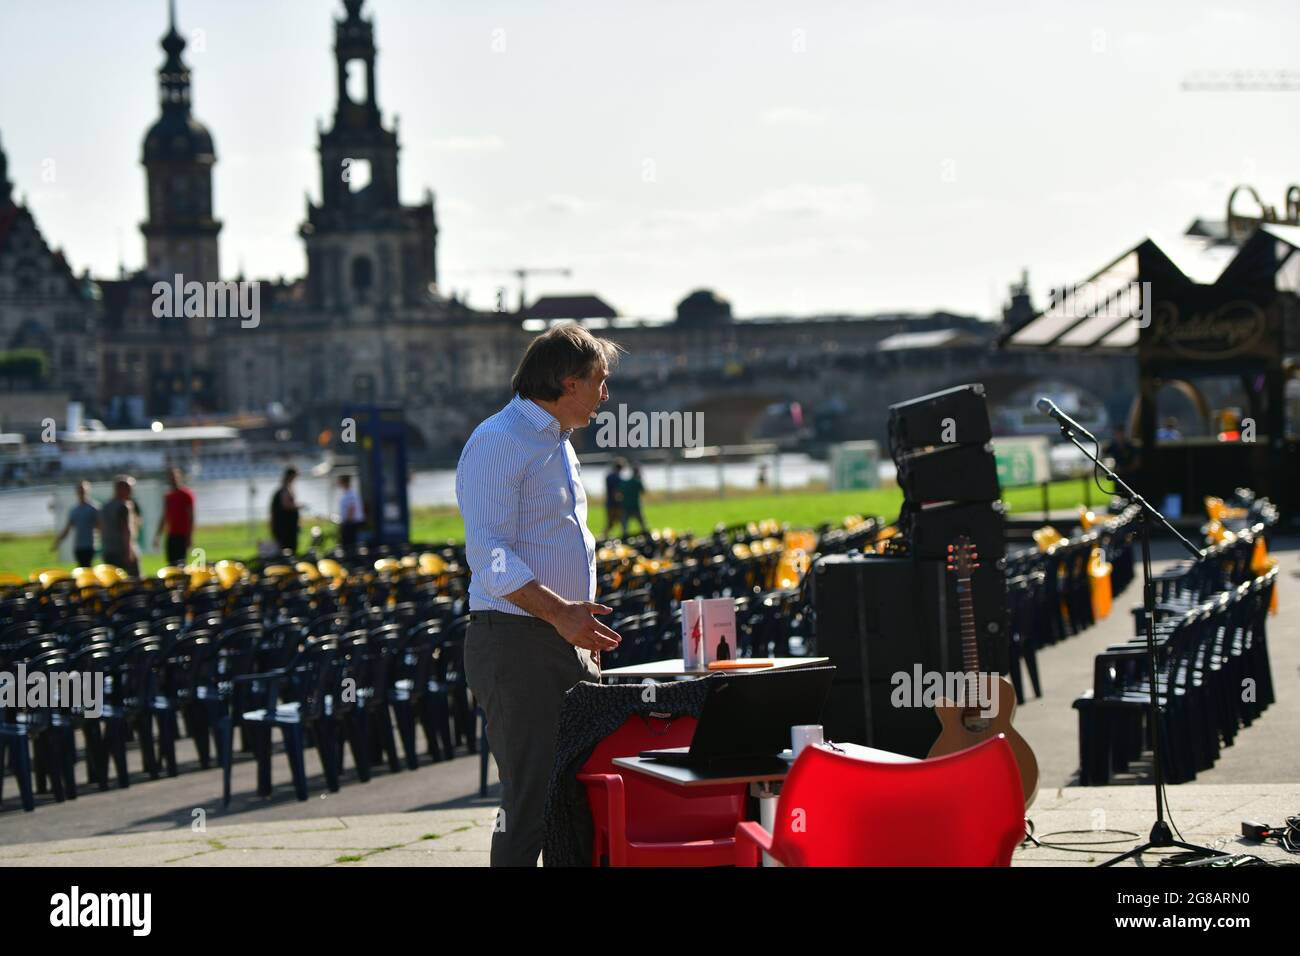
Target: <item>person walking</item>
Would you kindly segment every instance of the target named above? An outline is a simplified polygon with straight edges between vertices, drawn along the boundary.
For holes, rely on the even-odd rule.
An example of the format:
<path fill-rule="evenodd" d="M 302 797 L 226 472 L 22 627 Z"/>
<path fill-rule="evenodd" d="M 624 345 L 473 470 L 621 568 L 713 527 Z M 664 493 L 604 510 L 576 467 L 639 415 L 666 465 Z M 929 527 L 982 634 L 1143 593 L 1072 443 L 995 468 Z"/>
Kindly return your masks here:
<path fill-rule="evenodd" d="M 297 553 L 298 545 L 300 517 L 300 509 L 293 492 L 293 485 L 298 473 L 296 468 L 290 466 L 285 469 L 281 483 L 272 496 L 270 511 L 270 526 L 271 534 L 281 552 Z"/>
<path fill-rule="evenodd" d="M 481 423 L 466 442 L 457 466 L 456 495 L 465 526 L 467 559 L 471 572 L 464 664 L 469 687 L 486 714 L 486 733 L 501 781 L 501 806 L 492 839 L 490 859 L 492 866 L 536 866 L 542 848 L 546 792 L 556 750 L 559 716 L 565 693 L 579 681 L 599 681 L 598 652 L 618 647 L 620 635 L 595 618 L 613 609 L 594 602 L 596 583 L 595 537 L 587 527 L 587 500 L 570 434 L 587 425 L 608 396 L 606 380 L 617 359 L 618 347 L 576 325 L 561 325 L 538 336 L 530 344 L 512 380 L 513 398 L 504 408 Z"/>
<path fill-rule="evenodd" d="M 101 508 L 101 536 L 104 562 L 122 569 L 132 576 L 139 577 L 139 566 L 136 539 L 139 529 L 138 512 L 131 499 L 135 479 L 123 473 L 114 479 L 114 497 Z"/>
<path fill-rule="evenodd" d="M 622 533 L 624 538 L 628 537 L 629 524 L 634 518 L 639 525 L 641 534 L 645 534 L 647 530 L 642 513 L 642 498 L 644 491 L 644 484 L 639 466 L 633 466 L 630 477 L 624 480 L 621 485 L 622 503 Z"/>
<path fill-rule="evenodd" d="M 74 555 L 78 567 L 88 567 L 93 564 L 95 552 L 95 535 L 100 526 L 100 510 L 90 498 L 91 487 L 89 482 L 82 480 L 76 486 L 77 503 L 69 510 L 66 524 L 54 542 L 53 548 L 57 551 L 64 539 L 70 532 L 74 532 L 73 545 Z"/>
<path fill-rule="evenodd" d="M 615 526 L 621 523 L 625 526 L 623 503 L 623 491 L 622 472 L 627 463 L 621 458 L 616 458 L 611 464 L 610 469 L 605 478 L 605 496 L 606 524 L 601 538 L 608 538 L 611 531 Z"/>
<path fill-rule="evenodd" d="M 339 527 L 340 543 L 344 550 L 350 554 L 356 549 L 360 530 L 365 523 L 365 511 L 360 495 L 352 486 L 351 476 L 344 474 L 339 477 L 338 485 L 341 490 L 341 496 L 339 500 Z"/>
<path fill-rule="evenodd" d="M 164 496 L 163 509 L 154 537 L 153 544 L 155 551 L 162 536 L 166 532 L 166 557 L 169 566 L 183 566 L 186 562 L 192 540 L 195 518 L 195 496 L 191 489 L 185 486 L 180 469 L 173 466 L 169 471 L 170 491 Z"/>

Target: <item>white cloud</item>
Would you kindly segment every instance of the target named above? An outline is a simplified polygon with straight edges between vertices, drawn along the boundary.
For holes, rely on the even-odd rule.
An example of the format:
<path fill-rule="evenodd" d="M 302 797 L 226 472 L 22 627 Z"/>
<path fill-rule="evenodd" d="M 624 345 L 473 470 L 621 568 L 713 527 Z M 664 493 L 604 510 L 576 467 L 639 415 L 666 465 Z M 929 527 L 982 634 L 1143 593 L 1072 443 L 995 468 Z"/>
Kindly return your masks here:
<path fill-rule="evenodd" d="M 874 199 L 867 187 L 860 183 L 829 185 L 816 185 L 797 183 L 769 190 L 752 202 L 748 208 L 756 215 L 772 215 L 797 218 L 851 219 L 868 217 L 874 210 Z"/>
<path fill-rule="evenodd" d="M 513 207 L 510 212 L 516 215 L 529 215 L 541 212 L 542 213 L 569 217 L 584 215 L 599 207 L 599 203 L 569 194 L 553 193 L 539 199 L 531 199 Z"/>
<path fill-rule="evenodd" d="M 802 107 L 792 106 L 778 106 L 766 110 L 760 114 L 760 120 L 767 125 L 787 127 L 799 127 L 806 128 L 824 125 L 829 118 L 829 114 L 823 111 L 811 110 Z"/>
<path fill-rule="evenodd" d="M 800 220 L 810 222 L 840 222 L 866 219 L 875 212 L 875 198 L 865 184 L 857 183 L 819 185 L 797 183 L 771 189 L 741 203 L 723 207 L 688 209 L 656 209 L 627 224 L 623 231 L 623 237 L 633 241 L 680 239 L 693 235 L 713 233 L 726 228 L 747 228 L 775 220 Z"/>
<path fill-rule="evenodd" d="M 499 136 L 493 134 L 481 136 L 457 136 L 436 138 L 430 142 L 430 147 L 437 152 L 476 153 L 489 152 L 498 152 L 505 148 L 504 140 Z"/>

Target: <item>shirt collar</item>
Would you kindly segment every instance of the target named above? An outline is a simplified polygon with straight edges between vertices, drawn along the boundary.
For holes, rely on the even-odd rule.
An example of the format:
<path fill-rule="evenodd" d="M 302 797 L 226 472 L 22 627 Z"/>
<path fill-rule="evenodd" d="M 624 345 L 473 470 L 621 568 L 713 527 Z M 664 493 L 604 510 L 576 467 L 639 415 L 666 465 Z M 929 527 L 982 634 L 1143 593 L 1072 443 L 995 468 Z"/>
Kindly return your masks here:
<path fill-rule="evenodd" d="M 530 423 L 539 432 L 552 430 L 566 437 L 572 430 L 562 429 L 558 420 L 551 414 L 530 399 L 526 399 L 517 394 L 511 400 L 510 405 Z"/>

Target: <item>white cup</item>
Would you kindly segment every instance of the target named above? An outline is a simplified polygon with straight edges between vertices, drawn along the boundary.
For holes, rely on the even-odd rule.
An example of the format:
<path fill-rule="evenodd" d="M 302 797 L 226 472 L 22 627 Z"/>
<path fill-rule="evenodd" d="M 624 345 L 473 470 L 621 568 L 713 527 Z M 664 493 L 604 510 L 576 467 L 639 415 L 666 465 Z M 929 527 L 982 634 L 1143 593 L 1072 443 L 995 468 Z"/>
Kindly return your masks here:
<path fill-rule="evenodd" d="M 792 727 L 791 732 L 792 749 L 793 757 L 797 759 L 802 750 L 809 745 L 824 743 L 824 731 L 822 725 L 798 725 Z"/>

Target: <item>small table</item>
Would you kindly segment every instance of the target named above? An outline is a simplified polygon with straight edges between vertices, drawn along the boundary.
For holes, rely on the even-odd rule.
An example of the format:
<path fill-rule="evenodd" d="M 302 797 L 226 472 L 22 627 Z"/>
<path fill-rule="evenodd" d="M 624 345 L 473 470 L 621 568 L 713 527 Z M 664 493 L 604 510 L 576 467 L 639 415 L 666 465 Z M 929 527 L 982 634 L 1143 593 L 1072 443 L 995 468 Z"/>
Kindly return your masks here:
<path fill-rule="evenodd" d="M 830 657 L 788 657 L 784 658 L 754 658 L 745 660 L 772 660 L 772 666 L 766 667 L 719 670 L 696 669 L 687 671 L 683 658 L 661 660 L 608 669 L 601 672 L 602 681 L 611 677 L 614 683 L 625 682 L 636 682 L 651 678 L 668 678 L 699 677 L 722 673 L 733 674 L 769 673 L 774 671 L 826 665 L 830 663 Z"/>
<path fill-rule="evenodd" d="M 793 762 L 792 750 L 786 749 L 780 756 L 757 761 L 753 768 L 731 767 L 719 770 L 687 767 L 636 756 L 614 758 L 612 762 L 617 767 L 646 775 L 685 788 L 742 783 L 749 784 L 750 794 L 759 800 L 761 826 L 770 832 L 774 831 L 777 799 L 781 786 Z M 886 763 L 918 763 L 918 758 L 851 743 L 834 743 L 838 751 L 851 758 Z M 765 853 L 763 865 L 776 865 L 775 861 Z"/>

